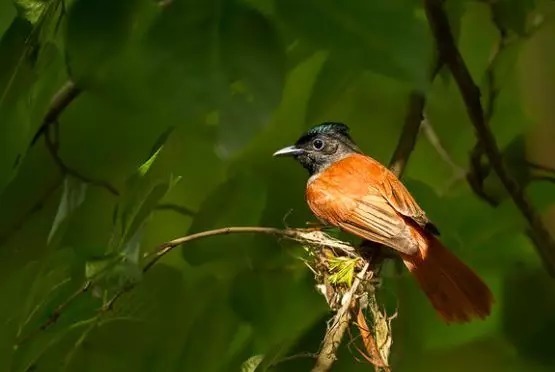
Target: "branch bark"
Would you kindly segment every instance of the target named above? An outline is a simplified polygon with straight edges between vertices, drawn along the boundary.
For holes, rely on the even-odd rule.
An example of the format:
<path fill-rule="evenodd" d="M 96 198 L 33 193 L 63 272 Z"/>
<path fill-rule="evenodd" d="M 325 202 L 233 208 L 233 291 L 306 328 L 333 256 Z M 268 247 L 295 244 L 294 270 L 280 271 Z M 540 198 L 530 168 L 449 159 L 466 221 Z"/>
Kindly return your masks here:
<path fill-rule="evenodd" d="M 40 137 L 46 133 L 47 128 L 57 122 L 59 117 L 64 110 L 81 94 L 82 90 L 76 86 L 73 81 L 69 80 L 55 93 L 51 101 L 48 109 L 38 130 L 31 141 L 31 145 L 35 144 Z"/>
<path fill-rule="evenodd" d="M 396 147 L 389 163 L 389 168 L 397 177 L 401 178 L 407 164 L 409 158 L 415 146 L 420 129 L 424 119 L 424 111 L 426 100 L 424 93 L 419 90 L 415 90 L 410 93 L 403 127 Z M 430 81 L 433 81 L 443 65 L 438 59 L 433 61 L 430 73 Z"/>
<path fill-rule="evenodd" d="M 356 300 L 354 296 L 359 288 L 360 285 L 364 279 L 369 268 L 369 263 L 367 262 L 358 274 L 352 284 L 350 288 L 344 295 L 342 299 L 342 307 L 337 311 L 336 315 L 333 319 L 331 327 L 326 333 L 324 340 L 315 365 L 311 372 L 324 372 L 330 370 L 332 365 L 336 359 L 336 352 L 350 324 L 351 318 L 351 310 Z"/>
<path fill-rule="evenodd" d="M 555 276 L 555 242 L 538 214 L 531 205 L 520 186 L 512 177 L 505 166 L 495 138 L 488 125 L 480 99 L 480 91 L 474 82 L 466 65 L 457 47 L 450 28 L 448 18 L 443 8 L 443 0 L 423 0 L 427 18 L 436 42 L 440 57 L 450 70 L 457 84 L 466 107 L 467 112 L 474 127 L 480 143 L 494 170 L 515 204 L 530 226 L 530 233 L 545 267 L 551 276 Z"/>
<path fill-rule="evenodd" d="M 423 119 L 423 111 L 425 104 L 425 96 L 421 92 L 413 91 L 409 97 L 408 109 L 406 113 L 404 125 L 400 137 L 389 164 L 390 170 L 398 176 L 401 177 L 409 158 L 409 155 L 414 148 L 420 129 L 421 123 Z"/>
<path fill-rule="evenodd" d="M 93 186 L 102 187 L 115 196 L 119 195 L 118 190 L 107 181 L 98 180 L 85 175 L 66 164 L 59 154 L 59 142 L 58 121 L 59 117 L 68 106 L 78 98 L 82 91 L 73 81 L 69 80 L 53 95 L 47 111 L 44 116 L 41 124 L 34 136 L 31 142 L 32 147 L 40 137 L 44 136 L 46 146 L 49 153 L 63 175 L 70 175 L 80 180 Z"/>

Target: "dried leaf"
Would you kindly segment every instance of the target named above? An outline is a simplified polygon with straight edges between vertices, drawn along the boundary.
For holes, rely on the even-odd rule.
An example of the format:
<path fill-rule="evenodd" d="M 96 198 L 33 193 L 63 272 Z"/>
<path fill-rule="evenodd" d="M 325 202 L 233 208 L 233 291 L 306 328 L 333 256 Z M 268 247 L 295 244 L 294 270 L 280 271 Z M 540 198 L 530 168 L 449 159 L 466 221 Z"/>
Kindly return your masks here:
<path fill-rule="evenodd" d="M 369 328 L 367 323 L 363 312 L 360 306 L 357 315 L 357 320 L 356 324 L 360 332 L 365 351 L 363 351 L 357 347 L 357 349 L 365 359 L 374 365 L 378 367 L 388 369 L 389 367 L 385 363 L 382 358 L 377 345 L 376 341 Z"/>

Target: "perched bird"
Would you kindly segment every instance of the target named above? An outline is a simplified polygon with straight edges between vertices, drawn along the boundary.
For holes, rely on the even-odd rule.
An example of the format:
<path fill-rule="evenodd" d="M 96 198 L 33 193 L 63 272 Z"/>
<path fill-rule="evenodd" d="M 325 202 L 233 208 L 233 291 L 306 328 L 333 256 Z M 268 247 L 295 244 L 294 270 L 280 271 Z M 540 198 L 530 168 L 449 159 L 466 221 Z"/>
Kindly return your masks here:
<path fill-rule="evenodd" d="M 399 255 L 408 269 L 414 276 L 437 312 L 448 323 L 455 322 L 460 323 L 488 316 L 492 308 L 493 297 L 488 287 L 476 274 L 438 241 L 439 231 L 428 219 L 425 213 L 397 177 L 383 165 L 361 152 L 350 136 L 348 127 L 341 123 L 324 123 L 310 129 L 293 145 L 275 152 L 273 156 L 293 156 L 310 174 L 306 189 L 306 200 L 313 214 L 323 222 L 340 228 L 361 238 L 390 247 Z"/>

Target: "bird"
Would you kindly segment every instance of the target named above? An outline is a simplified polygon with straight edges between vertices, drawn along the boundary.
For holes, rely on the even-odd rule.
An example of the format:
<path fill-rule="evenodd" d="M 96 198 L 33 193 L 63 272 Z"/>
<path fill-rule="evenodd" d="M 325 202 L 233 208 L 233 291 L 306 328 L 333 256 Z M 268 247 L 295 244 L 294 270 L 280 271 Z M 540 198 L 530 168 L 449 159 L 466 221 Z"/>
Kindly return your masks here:
<path fill-rule="evenodd" d="M 338 122 L 325 122 L 311 128 L 292 145 L 276 151 L 274 157 L 290 156 L 297 160 L 309 173 L 305 195 L 310 210 L 323 224 L 337 227 L 366 241 L 378 243 L 392 249 L 402 260 L 408 271 L 412 274 L 438 314 L 447 323 L 464 323 L 478 319 L 484 319 L 490 314 L 494 301 L 491 291 L 478 275 L 444 246 L 439 239 L 439 231 L 397 176 L 381 163 L 362 152 L 351 137 L 349 126 Z"/>

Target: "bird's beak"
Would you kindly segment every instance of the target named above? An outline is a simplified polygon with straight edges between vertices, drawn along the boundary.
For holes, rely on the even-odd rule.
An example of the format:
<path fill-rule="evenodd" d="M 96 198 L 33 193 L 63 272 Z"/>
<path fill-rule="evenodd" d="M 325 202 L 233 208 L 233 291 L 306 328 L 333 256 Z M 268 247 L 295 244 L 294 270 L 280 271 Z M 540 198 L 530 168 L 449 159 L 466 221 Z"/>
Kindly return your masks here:
<path fill-rule="evenodd" d="M 301 154 L 304 152 L 303 150 L 298 148 L 294 146 L 289 146 L 276 151 L 273 155 L 274 157 L 279 156 L 293 156 Z"/>

